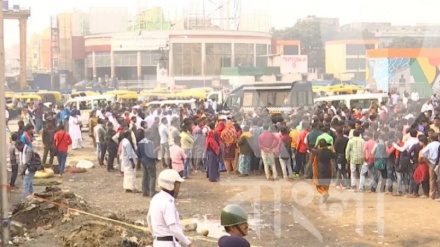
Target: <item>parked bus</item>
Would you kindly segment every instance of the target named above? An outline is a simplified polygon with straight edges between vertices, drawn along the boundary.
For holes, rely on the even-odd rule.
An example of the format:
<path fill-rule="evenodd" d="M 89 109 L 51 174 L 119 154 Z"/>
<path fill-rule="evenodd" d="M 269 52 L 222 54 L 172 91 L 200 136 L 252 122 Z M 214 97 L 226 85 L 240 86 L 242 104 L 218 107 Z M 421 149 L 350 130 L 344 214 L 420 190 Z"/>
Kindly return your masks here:
<path fill-rule="evenodd" d="M 315 104 L 324 104 L 330 102 L 336 107 L 345 106 L 350 109 L 359 109 L 368 110 L 372 102 L 375 102 L 378 106 L 382 102 L 388 103 L 388 95 L 385 93 L 368 93 L 364 94 L 340 95 L 329 96 L 317 98 L 314 100 Z"/>
<path fill-rule="evenodd" d="M 262 83 L 258 83 L 243 85 L 231 91 L 226 100 L 224 105 L 224 109 L 232 109 L 238 107 L 243 108 L 244 112 L 251 112 L 258 107 L 268 109 L 270 113 L 290 112 L 295 108 L 303 106 L 313 106 L 313 98 L 312 83 L 309 81 L 297 81 L 293 82 L 284 82 Z"/>

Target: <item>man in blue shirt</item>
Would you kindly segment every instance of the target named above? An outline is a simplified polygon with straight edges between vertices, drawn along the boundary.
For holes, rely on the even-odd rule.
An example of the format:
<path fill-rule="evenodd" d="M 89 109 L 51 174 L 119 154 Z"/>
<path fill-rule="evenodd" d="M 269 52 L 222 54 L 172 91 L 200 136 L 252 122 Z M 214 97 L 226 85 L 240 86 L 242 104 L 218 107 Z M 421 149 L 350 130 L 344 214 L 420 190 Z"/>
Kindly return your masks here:
<path fill-rule="evenodd" d="M 161 147 L 154 148 L 154 144 L 151 140 L 151 132 L 147 131 L 144 138 L 138 143 L 138 147 L 137 152 L 138 160 L 142 165 L 143 174 L 142 185 L 142 192 L 144 197 L 149 197 L 147 196 L 153 197 L 156 192 L 155 190 L 156 186 L 156 163 L 157 153 Z"/>
<path fill-rule="evenodd" d="M 429 167 L 429 174 L 430 190 L 429 194 L 431 198 L 431 199 L 435 199 L 438 191 L 437 177 L 435 171 L 435 166 L 438 164 L 439 158 L 440 143 L 438 140 L 438 134 L 436 133 L 430 137 L 431 141 L 425 148 L 422 152 L 422 157 L 426 160 Z"/>
<path fill-rule="evenodd" d="M 33 136 L 34 126 L 30 124 L 29 124 L 24 127 L 24 131 L 22 135 L 20 137 L 20 141 L 25 145 L 31 148 L 34 146 L 32 144 L 33 140 Z"/>

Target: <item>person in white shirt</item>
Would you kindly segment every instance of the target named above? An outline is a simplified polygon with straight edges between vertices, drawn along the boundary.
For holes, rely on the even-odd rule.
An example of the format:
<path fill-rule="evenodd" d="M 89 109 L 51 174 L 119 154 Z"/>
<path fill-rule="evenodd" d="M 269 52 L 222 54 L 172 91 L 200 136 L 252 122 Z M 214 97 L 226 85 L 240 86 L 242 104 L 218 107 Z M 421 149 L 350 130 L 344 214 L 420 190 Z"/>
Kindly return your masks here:
<path fill-rule="evenodd" d="M 153 125 L 155 121 L 155 115 L 149 112 L 147 112 L 147 117 L 146 115 L 145 120 L 147 123 L 147 129 L 151 128 Z"/>
<path fill-rule="evenodd" d="M 411 101 L 416 102 L 420 99 L 419 93 L 418 92 L 414 90 L 411 94 Z"/>
<path fill-rule="evenodd" d="M 132 112 L 130 114 L 130 118 L 136 117 L 136 121 L 135 124 L 136 128 L 140 128 L 141 127 L 141 123 L 143 120 L 139 115 L 138 110 L 138 106 L 134 106 L 136 107 L 133 107 Z"/>
<path fill-rule="evenodd" d="M 426 103 L 422 105 L 421 112 L 426 112 L 430 110 L 433 112 L 434 112 L 434 108 L 432 104 L 432 101 L 429 99 Z"/>
<path fill-rule="evenodd" d="M 161 118 L 161 123 L 159 127 L 159 131 L 161 150 L 162 150 L 161 157 L 164 169 L 165 168 L 170 168 L 171 166 L 170 156 L 169 143 L 169 131 L 167 126 L 168 122 L 166 117 Z"/>
<path fill-rule="evenodd" d="M 176 208 L 175 201 L 179 192 L 181 183 L 185 181 L 180 176 L 177 171 L 170 169 L 165 169 L 158 175 L 158 184 L 161 188 L 161 191 L 154 196 L 151 200 L 147 216 L 147 220 L 150 231 L 154 237 L 153 244 L 154 247 L 177 247 L 184 246 L 193 247 L 190 239 L 184 234 L 180 221 L 179 214 Z"/>
<path fill-rule="evenodd" d="M 400 97 L 395 91 L 391 96 L 391 101 L 392 105 L 397 105 L 398 102 Z"/>
<path fill-rule="evenodd" d="M 212 107 L 215 113 L 216 111 L 217 113 L 217 106 L 218 108 L 217 104 L 217 100 L 215 99 L 213 99 L 212 106 Z"/>
<path fill-rule="evenodd" d="M 395 143 L 393 143 L 393 147 L 400 152 L 409 151 L 412 147 L 414 145 L 418 143 L 419 143 L 419 139 L 417 137 L 418 133 L 416 129 L 411 129 L 409 130 L 410 138 L 405 141 L 403 146 L 401 147 L 399 146 Z"/>

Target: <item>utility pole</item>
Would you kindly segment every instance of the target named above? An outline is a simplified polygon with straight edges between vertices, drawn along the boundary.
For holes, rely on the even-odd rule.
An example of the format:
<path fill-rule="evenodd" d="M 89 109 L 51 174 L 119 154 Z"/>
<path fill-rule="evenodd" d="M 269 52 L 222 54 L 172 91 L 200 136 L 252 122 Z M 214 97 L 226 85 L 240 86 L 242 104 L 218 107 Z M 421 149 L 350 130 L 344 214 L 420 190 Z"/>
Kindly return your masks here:
<path fill-rule="evenodd" d="M 9 246 L 9 232 L 10 218 L 8 206 L 9 206 L 8 199 L 8 191 L 6 185 L 8 184 L 7 177 L 7 166 L 6 147 L 4 146 L 6 143 L 6 126 L 5 113 L 6 105 L 5 98 L 2 94 L 0 97 L 0 143 L 3 142 L 2 148 L 0 148 L 0 184 L 1 206 L 1 221 L 0 219 L 1 227 L 1 246 Z M 5 92 L 5 60 L 4 37 L 4 13 L 3 9 L 0 13 L 0 92 Z M 4 7 L 3 6 L 3 0 L 0 0 L 0 6 Z"/>

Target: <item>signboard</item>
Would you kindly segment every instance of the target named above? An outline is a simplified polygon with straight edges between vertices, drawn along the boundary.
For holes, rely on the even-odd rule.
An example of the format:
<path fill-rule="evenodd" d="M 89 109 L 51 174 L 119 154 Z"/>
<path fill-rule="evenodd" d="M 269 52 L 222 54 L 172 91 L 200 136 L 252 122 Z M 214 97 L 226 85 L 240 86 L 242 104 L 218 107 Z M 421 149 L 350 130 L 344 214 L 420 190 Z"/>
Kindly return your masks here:
<path fill-rule="evenodd" d="M 281 61 L 280 70 L 281 74 L 298 74 L 307 73 L 308 71 L 308 57 L 305 55 L 285 55 L 281 56 Z"/>
<path fill-rule="evenodd" d="M 169 37 L 167 36 L 153 36 L 155 37 L 147 36 L 140 36 L 118 37 L 112 37 L 111 46 L 112 51 L 136 51 L 155 50 L 159 50 L 159 48 L 168 49 Z"/>
<path fill-rule="evenodd" d="M 58 23 L 58 19 L 56 16 L 52 16 L 50 20 L 51 22 L 51 59 L 52 63 L 51 69 L 53 73 L 57 73 L 57 72 L 59 68 L 59 34 Z"/>

